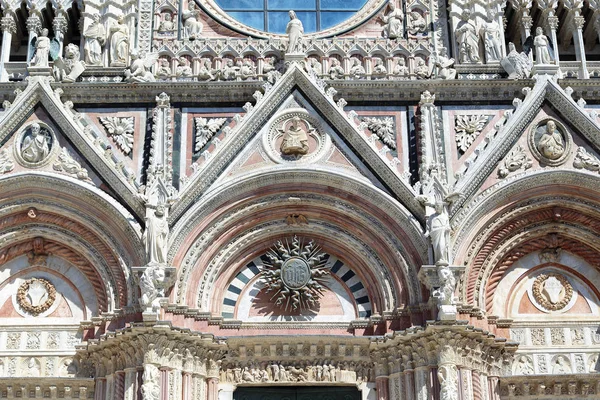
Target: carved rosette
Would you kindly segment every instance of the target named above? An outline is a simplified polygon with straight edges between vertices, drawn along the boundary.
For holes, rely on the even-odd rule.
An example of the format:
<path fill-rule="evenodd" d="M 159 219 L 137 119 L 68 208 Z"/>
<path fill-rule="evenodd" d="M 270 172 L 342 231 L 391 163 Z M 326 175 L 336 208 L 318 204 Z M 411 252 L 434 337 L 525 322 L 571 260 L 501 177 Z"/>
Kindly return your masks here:
<path fill-rule="evenodd" d="M 565 308 L 570 302 L 574 294 L 573 287 L 565 276 L 555 273 L 548 274 L 540 274 L 535 280 L 532 287 L 533 296 L 540 306 L 549 311 L 559 311 Z"/>
<path fill-rule="evenodd" d="M 27 280 L 20 285 L 17 292 L 17 302 L 22 309 L 29 314 L 36 316 L 45 312 L 53 305 L 56 298 L 56 289 L 49 281 L 41 278 L 34 278 Z"/>
<path fill-rule="evenodd" d="M 262 268 L 262 279 L 267 289 L 267 293 L 275 293 L 270 297 L 275 301 L 275 305 L 289 311 L 312 309 L 317 303 L 322 294 L 323 287 L 330 272 L 326 266 L 325 254 L 320 252 L 321 248 L 315 245 L 312 240 L 305 244 L 295 235 L 290 244 L 286 239 L 285 244 L 280 240 L 265 254 L 270 262 L 264 262 Z"/>

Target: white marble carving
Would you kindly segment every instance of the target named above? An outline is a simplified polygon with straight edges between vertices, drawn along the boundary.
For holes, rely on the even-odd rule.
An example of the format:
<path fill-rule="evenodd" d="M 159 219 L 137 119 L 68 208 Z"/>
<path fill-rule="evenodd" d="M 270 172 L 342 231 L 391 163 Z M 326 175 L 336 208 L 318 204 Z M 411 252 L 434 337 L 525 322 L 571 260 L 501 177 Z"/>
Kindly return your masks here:
<path fill-rule="evenodd" d="M 532 165 L 532 161 L 527 155 L 521 146 L 517 145 L 505 158 L 502 162 L 500 167 L 498 170 L 498 174 L 500 178 L 504 178 L 512 172 L 514 172 L 520 169 L 524 170 L 529 169 Z"/>
<path fill-rule="evenodd" d="M 54 61 L 53 70 L 54 78 L 58 81 L 70 83 L 75 82 L 78 77 L 83 73 L 86 67 L 85 63 L 80 60 L 80 54 L 79 47 L 70 43 L 64 48 L 64 58 L 60 57 Z"/>
<path fill-rule="evenodd" d="M 121 150 L 126 154 L 130 154 L 133 148 L 134 136 L 134 117 L 121 117 L 109 116 L 107 117 L 99 117 L 100 121 L 105 128 L 107 133 L 111 136 Z"/>
<path fill-rule="evenodd" d="M 149 54 L 140 53 L 136 50 L 131 51 L 131 65 L 124 72 L 126 82 L 154 82 L 155 78 L 150 69 L 158 59 L 158 53 L 147 53 Z"/>
<path fill-rule="evenodd" d="M 56 161 L 53 165 L 53 169 L 57 171 L 64 172 L 73 176 L 80 180 L 90 180 L 87 170 L 81 166 L 79 162 L 75 160 L 66 147 L 63 147 L 61 152 L 58 157 Z"/>
<path fill-rule="evenodd" d="M 227 120 L 226 118 L 211 118 L 197 117 L 194 118 L 195 126 L 195 144 L 194 151 L 198 152 L 210 141 L 219 130 L 223 127 Z"/>
<path fill-rule="evenodd" d="M 583 147 L 578 147 L 573 163 L 573 166 L 578 169 L 584 169 L 595 172 L 600 171 L 600 160 L 596 156 L 589 152 Z"/>
<path fill-rule="evenodd" d="M 87 66 L 103 66 L 102 49 L 106 41 L 106 34 L 105 29 L 100 20 L 100 14 L 94 13 L 92 16 L 92 22 L 84 32 L 83 35 L 85 39 L 84 50 L 85 61 Z"/>
<path fill-rule="evenodd" d="M 286 33 L 288 36 L 288 44 L 287 48 L 286 53 L 291 54 L 297 54 L 302 52 L 301 47 L 302 39 L 304 32 L 303 24 L 294 11 L 290 9 L 289 14 L 290 20 L 286 27 Z"/>
<path fill-rule="evenodd" d="M 125 67 L 127 64 L 127 59 L 129 52 L 129 28 L 124 22 L 123 16 L 119 16 L 116 23 L 110 27 L 110 67 Z"/>
<path fill-rule="evenodd" d="M 489 120 L 489 117 L 481 114 L 472 114 L 468 115 L 455 115 L 455 139 L 458 150 L 464 153 L 470 147 L 486 125 Z"/>
<path fill-rule="evenodd" d="M 48 67 L 49 65 L 50 40 L 48 36 L 48 29 L 43 28 L 39 36 L 35 40 L 34 44 L 35 48 L 35 53 L 31 61 L 31 65 L 37 67 Z"/>
<path fill-rule="evenodd" d="M 392 149 L 396 149 L 396 141 L 395 128 L 394 121 L 392 117 L 383 117 L 379 118 L 373 117 L 365 117 L 361 119 L 367 124 L 367 128 L 374 134 L 387 146 Z"/>
<path fill-rule="evenodd" d="M 384 24 L 383 35 L 386 38 L 391 39 L 395 39 L 403 37 L 403 25 L 404 15 L 401 8 L 397 8 L 394 1 L 390 1 L 388 7 L 387 13 L 383 15 L 381 19 Z"/>
<path fill-rule="evenodd" d="M 203 29 L 203 25 L 200 20 L 200 11 L 196 9 L 196 5 L 194 1 L 190 0 L 188 4 L 188 9 L 182 13 L 183 29 L 183 38 L 191 39 L 191 40 L 200 38 Z"/>
<path fill-rule="evenodd" d="M 458 45 L 459 59 L 460 63 L 480 63 L 481 59 L 479 53 L 479 38 L 477 26 L 471 17 L 471 12 L 467 9 L 461 13 L 461 20 L 458 24 L 456 30 L 456 37 Z"/>

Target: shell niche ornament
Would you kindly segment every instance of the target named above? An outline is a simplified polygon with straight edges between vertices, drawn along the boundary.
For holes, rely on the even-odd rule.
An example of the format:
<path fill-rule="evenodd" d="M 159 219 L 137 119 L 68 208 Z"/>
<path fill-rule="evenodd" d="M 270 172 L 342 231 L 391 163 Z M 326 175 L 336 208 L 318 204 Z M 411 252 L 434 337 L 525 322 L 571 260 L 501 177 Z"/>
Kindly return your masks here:
<path fill-rule="evenodd" d="M 532 292 L 535 299 L 544 309 L 551 311 L 558 311 L 564 309 L 569 303 L 573 296 L 573 288 L 567 278 L 560 274 L 552 273 L 550 274 L 540 274 L 535 280 L 532 287 Z"/>
<path fill-rule="evenodd" d="M 34 278 L 27 280 L 20 285 L 17 292 L 17 302 L 22 309 L 29 314 L 36 316 L 48 310 L 53 305 L 56 298 L 56 289 L 49 281 L 41 278 Z"/>
<path fill-rule="evenodd" d="M 327 277 L 330 273 L 325 264 L 326 254 L 321 252 L 321 248 L 315 245 L 311 239 L 306 245 L 295 235 L 291 243 L 279 241 L 265 254 L 270 262 L 264 262 L 261 269 L 263 282 L 267 288 L 266 293 L 273 293 L 270 299 L 275 301 L 275 305 L 287 311 L 303 310 L 313 308 L 323 294 L 323 290 Z"/>

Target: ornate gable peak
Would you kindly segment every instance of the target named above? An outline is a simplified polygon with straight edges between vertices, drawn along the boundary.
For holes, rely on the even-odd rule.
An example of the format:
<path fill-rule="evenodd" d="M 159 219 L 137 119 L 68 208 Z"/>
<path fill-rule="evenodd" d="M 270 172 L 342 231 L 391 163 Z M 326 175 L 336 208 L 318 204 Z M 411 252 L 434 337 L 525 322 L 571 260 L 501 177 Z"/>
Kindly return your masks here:
<path fill-rule="evenodd" d="M 209 162 L 198 168 L 181 191 L 180 200 L 172 209 L 170 217 L 171 221 L 177 220 L 190 205 L 207 190 L 210 185 L 216 180 L 247 142 L 270 117 L 285 99 L 292 95 L 295 88 L 299 88 L 309 101 L 322 112 L 327 123 L 341 135 L 364 160 L 377 176 L 412 214 L 418 217 L 422 214 L 422 207 L 415 197 L 415 191 L 392 170 L 392 166 L 375 148 L 360 129 L 355 111 L 345 112 L 346 101 L 342 98 L 335 101 L 336 90 L 313 74 L 308 74 L 298 63 L 292 62 L 288 67 L 287 72 L 272 85 L 267 82 L 264 86 L 264 93 L 255 94 L 256 104 L 245 103 L 246 115 L 237 118 L 238 124 L 225 137 L 211 156 Z"/>
<path fill-rule="evenodd" d="M 478 157 L 468 168 L 465 172 L 459 174 L 453 191 L 460 194 L 459 199 L 454 203 L 453 212 L 456 214 L 483 184 L 487 177 L 493 174 L 499 161 L 506 156 L 525 129 L 533 120 L 543 105 L 544 101 L 548 102 L 586 138 L 594 146 L 600 150 L 600 127 L 592 116 L 584 109 L 585 103 L 581 98 L 576 102 L 571 96 L 573 90 L 569 87 L 563 89 L 554 78 L 544 75 L 537 77 L 536 82 L 533 88 L 525 87 L 522 91 L 525 96 L 523 100 L 517 98 L 513 101 L 514 111 L 506 111 L 504 125 L 499 127 L 495 138 L 490 138 L 489 144 L 479 153 Z"/>
<path fill-rule="evenodd" d="M 22 91 L 16 91 L 17 95 L 12 104 L 7 104 L 8 108 L 0 120 L 0 143 L 10 136 L 35 109 L 38 104 L 44 107 L 48 114 L 55 122 L 59 130 L 67 137 L 74 147 L 91 166 L 98 172 L 98 176 L 116 193 L 120 193 L 127 206 L 139 216 L 144 214 L 143 203 L 137 194 L 137 188 L 132 174 L 121 165 L 115 162 L 110 150 L 106 149 L 92 137 L 91 132 L 84 125 L 82 116 L 73 109 L 73 104 L 70 100 L 64 101 L 60 98 L 64 91 L 59 87 L 53 90 L 46 76 L 30 76 L 27 87 Z"/>

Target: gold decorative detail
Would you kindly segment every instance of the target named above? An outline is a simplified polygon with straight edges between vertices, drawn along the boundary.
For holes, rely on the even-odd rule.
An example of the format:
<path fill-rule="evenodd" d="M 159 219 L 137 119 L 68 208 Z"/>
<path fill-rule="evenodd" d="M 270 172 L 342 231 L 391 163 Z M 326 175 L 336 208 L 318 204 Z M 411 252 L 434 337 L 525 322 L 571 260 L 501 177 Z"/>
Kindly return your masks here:
<path fill-rule="evenodd" d="M 53 304 L 56 298 L 56 289 L 49 281 L 41 278 L 32 278 L 22 283 L 19 287 L 17 293 L 17 302 L 24 311 L 32 315 L 36 316 L 48 310 Z"/>
<path fill-rule="evenodd" d="M 292 214 L 288 216 L 287 216 L 285 221 L 287 225 L 308 225 L 308 220 L 304 215 L 300 214 Z"/>
<path fill-rule="evenodd" d="M 551 311 L 557 311 L 565 308 L 571 300 L 573 296 L 573 288 L 572 286 L 565 276 L 555 273 L 549 274 L 540 274 L 535 280 L 532 287 L 532 292 L 535 299 L 544 309 Z M 551 287 L 547 287 L 551 282 L 555 282 Z M 558 285 L 562 285 L 562 290 Z"/>

